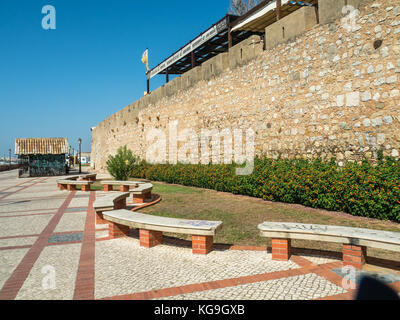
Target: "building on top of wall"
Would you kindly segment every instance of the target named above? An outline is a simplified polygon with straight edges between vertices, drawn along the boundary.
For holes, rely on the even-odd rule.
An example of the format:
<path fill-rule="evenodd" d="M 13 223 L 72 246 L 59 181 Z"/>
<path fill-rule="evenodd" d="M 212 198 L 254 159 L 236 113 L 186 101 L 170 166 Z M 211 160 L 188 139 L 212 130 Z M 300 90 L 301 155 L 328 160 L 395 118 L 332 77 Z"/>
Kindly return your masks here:
<path fill-rule="evenodd" d="M 15 140 L 15 153 L 18 157 L 22 167 L 19 170 L 19 177 L 29 177 L 52 176 L 67 175 L 66 156 L 69 151 L 68 138 L 19 138 Z"/>

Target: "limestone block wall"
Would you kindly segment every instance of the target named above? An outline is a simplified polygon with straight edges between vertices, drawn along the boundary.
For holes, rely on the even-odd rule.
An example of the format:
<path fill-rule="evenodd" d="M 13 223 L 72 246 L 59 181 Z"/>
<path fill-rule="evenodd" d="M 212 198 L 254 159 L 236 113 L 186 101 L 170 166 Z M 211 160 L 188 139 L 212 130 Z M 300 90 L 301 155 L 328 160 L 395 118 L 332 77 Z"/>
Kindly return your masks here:
<path fill-rule="evenodd" d="M 356 9 L 363 5 L 367 2 L 370 2 L 374 0 L 318 0 L 319 10 L 319 23 L 324 24 L 329 23 L 335 20 L 344 16 L 348 12 L 343 13 L 343 6 L 351 6 Z"/>
<path fill-rule="evenodd" d="M 265 45 L 266 49 L 274 48 L 278 44 L 290 40 L 310 29 L 315 26 L 318 22 L 317 10 L 313 7 L 303 7 L 273 24 L 269 26 L 265 29 Z"/>
<path fill-rule="evenodd" d="M 291 41 L 283 43 L 264 51 L 256 38 L 246 40 L 230 50 L 228 56 L 228 68 L 217 74 L 205 75 L 200 66 L 111 116 L 100 123 L 92 132 L 92 159 L 97 170 L 105 170 L 105 163 L 109 154 L 115 153 L 118 147 L 125 144 L 138 155 L 145 159 L 146 151 L 153 142 L 145 139 L 150 129 L 161 129 L 169 136 L 169 126 L 174 120 L 178 120 L 178 134 L 188 128 L 200 133 L 202 129 L 254 129 L 256 154 L 277 158 L 281 153 L 282 157 L 335 158 L 340 163 L 346 160 L 357 161 L 364 158 L 375 159 L 378 150 L 383 149 L 385 155 L 399 156 L 400 144 L 400 0 L 364 2 L 352 31 L 348 31 L 338 18 L 330 23 L 316 25 L 311 29 Z M 225 63 L 223 58 L 214 58 L 216 63 Z"/>

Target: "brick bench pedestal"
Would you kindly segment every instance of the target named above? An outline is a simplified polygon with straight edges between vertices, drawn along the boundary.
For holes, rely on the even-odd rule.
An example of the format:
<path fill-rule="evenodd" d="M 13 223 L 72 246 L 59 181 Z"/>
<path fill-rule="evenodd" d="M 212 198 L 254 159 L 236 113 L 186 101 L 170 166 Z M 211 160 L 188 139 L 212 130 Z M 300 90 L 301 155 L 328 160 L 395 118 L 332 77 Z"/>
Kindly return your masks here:
<path fill-rule="evenodd" d="M 97 211 L 96 214 L 96 224 L 111 224 L 108 221 L 103 219 L 103 212 L 101 211 Z"/>
<path fill-rule="evenodd" d="M 90 191 L 90 185 L 82 185 L 81 188 L 81 190 L 86 192 L 89 191 Z"/>
<path fill-rule="evenodd" d="M 134 194 L 133 197 L 133 203 L 144 203 L 146 199 L 147 200 L 151 200 L 152 196 L 151 197 L 151 192 L 146 192 L 148 193 L 140 194 Z"/>
<path fill-rule="evenodd" d="M 276 239 L 272 239 L 272 259 L 275 260 L 286 261 L 290 259 L 291 253 L 291 239 L 278 239 L 274 238 Z"/>
<path fill-rule="evenodd" d="M 192 238 L 192 253 L 195 254 L 207 254 L 212 251 L 213 245 L 213 236 L 203 236 L 193 235 Z"/>
<path fill-rule="evenodd" d="M 67 190 L 67 185 L 63 184 L 58 184 L 58 188 L 61 190 Z"/>
<path fill-rule="evenodd" d="M 362 268 L 366 261 L 367 252 L 367 248 L 364 246 L 360 246 L 345 244 L 343 244 L 343 251 L 342 249 L 343 257 L 343 266 L 352 266 L 356 268 L 357 269 L 362 269 Z"/>
<path fill-rule="evenodd" d="M 130 187 L 126 185 L 121 185 L 120 188 L 120 192 L 129 192 Z"/>
<path fill-rule="evenodd" d="M 129 232 L 130 228 L 128 226 L 122 225 L 115 223 L 109 223 L 109 236 L 114 239 L 123 237 L 128 236 L 129 236 Z"/>
<path fill-rule="evenodd" d="M 74 185 L 67 185 L 67 189 L 68 191 L 72 191 L 76 190 L 76 186 Z"/>
<path fill-rule="evenodd" d="M 104 185 L 104 191 L 108 192 L 113 191 L 113 186 L 111 185 Z"/>
<path fill-rule="evenodd" d="M 140 246 L 146 247 L 147 248 L 151 248 L 160 244 L 162 244 L 163 240 L 163 236 L 161 231 L 157 231 L 140 229 Z"/>

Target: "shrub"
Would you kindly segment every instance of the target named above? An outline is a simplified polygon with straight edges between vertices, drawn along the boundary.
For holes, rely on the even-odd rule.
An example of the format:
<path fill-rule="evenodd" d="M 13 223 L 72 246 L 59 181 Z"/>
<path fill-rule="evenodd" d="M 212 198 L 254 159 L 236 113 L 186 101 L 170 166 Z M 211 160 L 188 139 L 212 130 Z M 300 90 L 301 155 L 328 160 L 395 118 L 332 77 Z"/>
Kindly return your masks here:
<path fill-rule="evenodd" d="M 110 156 L 106 163 L 108 171 L 114 179 L 120 181 L 124 181 L 128 180 L 132 173 L 133 168 L 138 163 L 138 158 L 134 156 L 131 150 L 127 149 L 126 144 L 124 147 L 120 147 L 117 152 L 116 156 Z"/>
<path fill-rule="evenodd" d="M 153 180 L 211 189 L 262 198 L 266 200 L 302 204 L 306 206 L 334 211 L 343 211 L 356 216 L 370 217 L 385 220 L 391 220 L 400 222 L 400 161 L 387 157 L 379 159 L 378 165 L 373 165 L 366 160 L 361 163 L 349 162 L 343 167 L 339 167 L 333 160 L 327 162 L 317 159 L 312 161 L 301 159 L 292 160 L 282 159 L 275 160 L 264 158 L 256 158 L 253 173 L 247 176 L 235 176 L 236 165 L 221 164 L 217 165 L 151 164 L 142 161 L 132 170 L 132 176 Z"/>

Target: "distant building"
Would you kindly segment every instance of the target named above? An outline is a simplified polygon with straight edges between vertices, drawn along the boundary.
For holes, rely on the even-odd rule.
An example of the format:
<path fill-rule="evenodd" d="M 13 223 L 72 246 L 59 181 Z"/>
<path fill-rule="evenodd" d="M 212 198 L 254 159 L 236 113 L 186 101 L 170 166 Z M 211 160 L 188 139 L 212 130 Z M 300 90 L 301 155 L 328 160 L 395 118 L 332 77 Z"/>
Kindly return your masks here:
<path fill-rule="evenodd" d="M 81 164 L 90 164 L 90 157 L 91 153 L 89 152 L 81 152 Z"/>
<path fill-rule="evenodd" d="M 59 176 L 67 174 L 66 159 L 66 155 L 69 151 L 68 138 L 24 138 L 15 140 L 15 153 L 18 157 L 21 164 L 19 172 L 19 177 Z"/>

